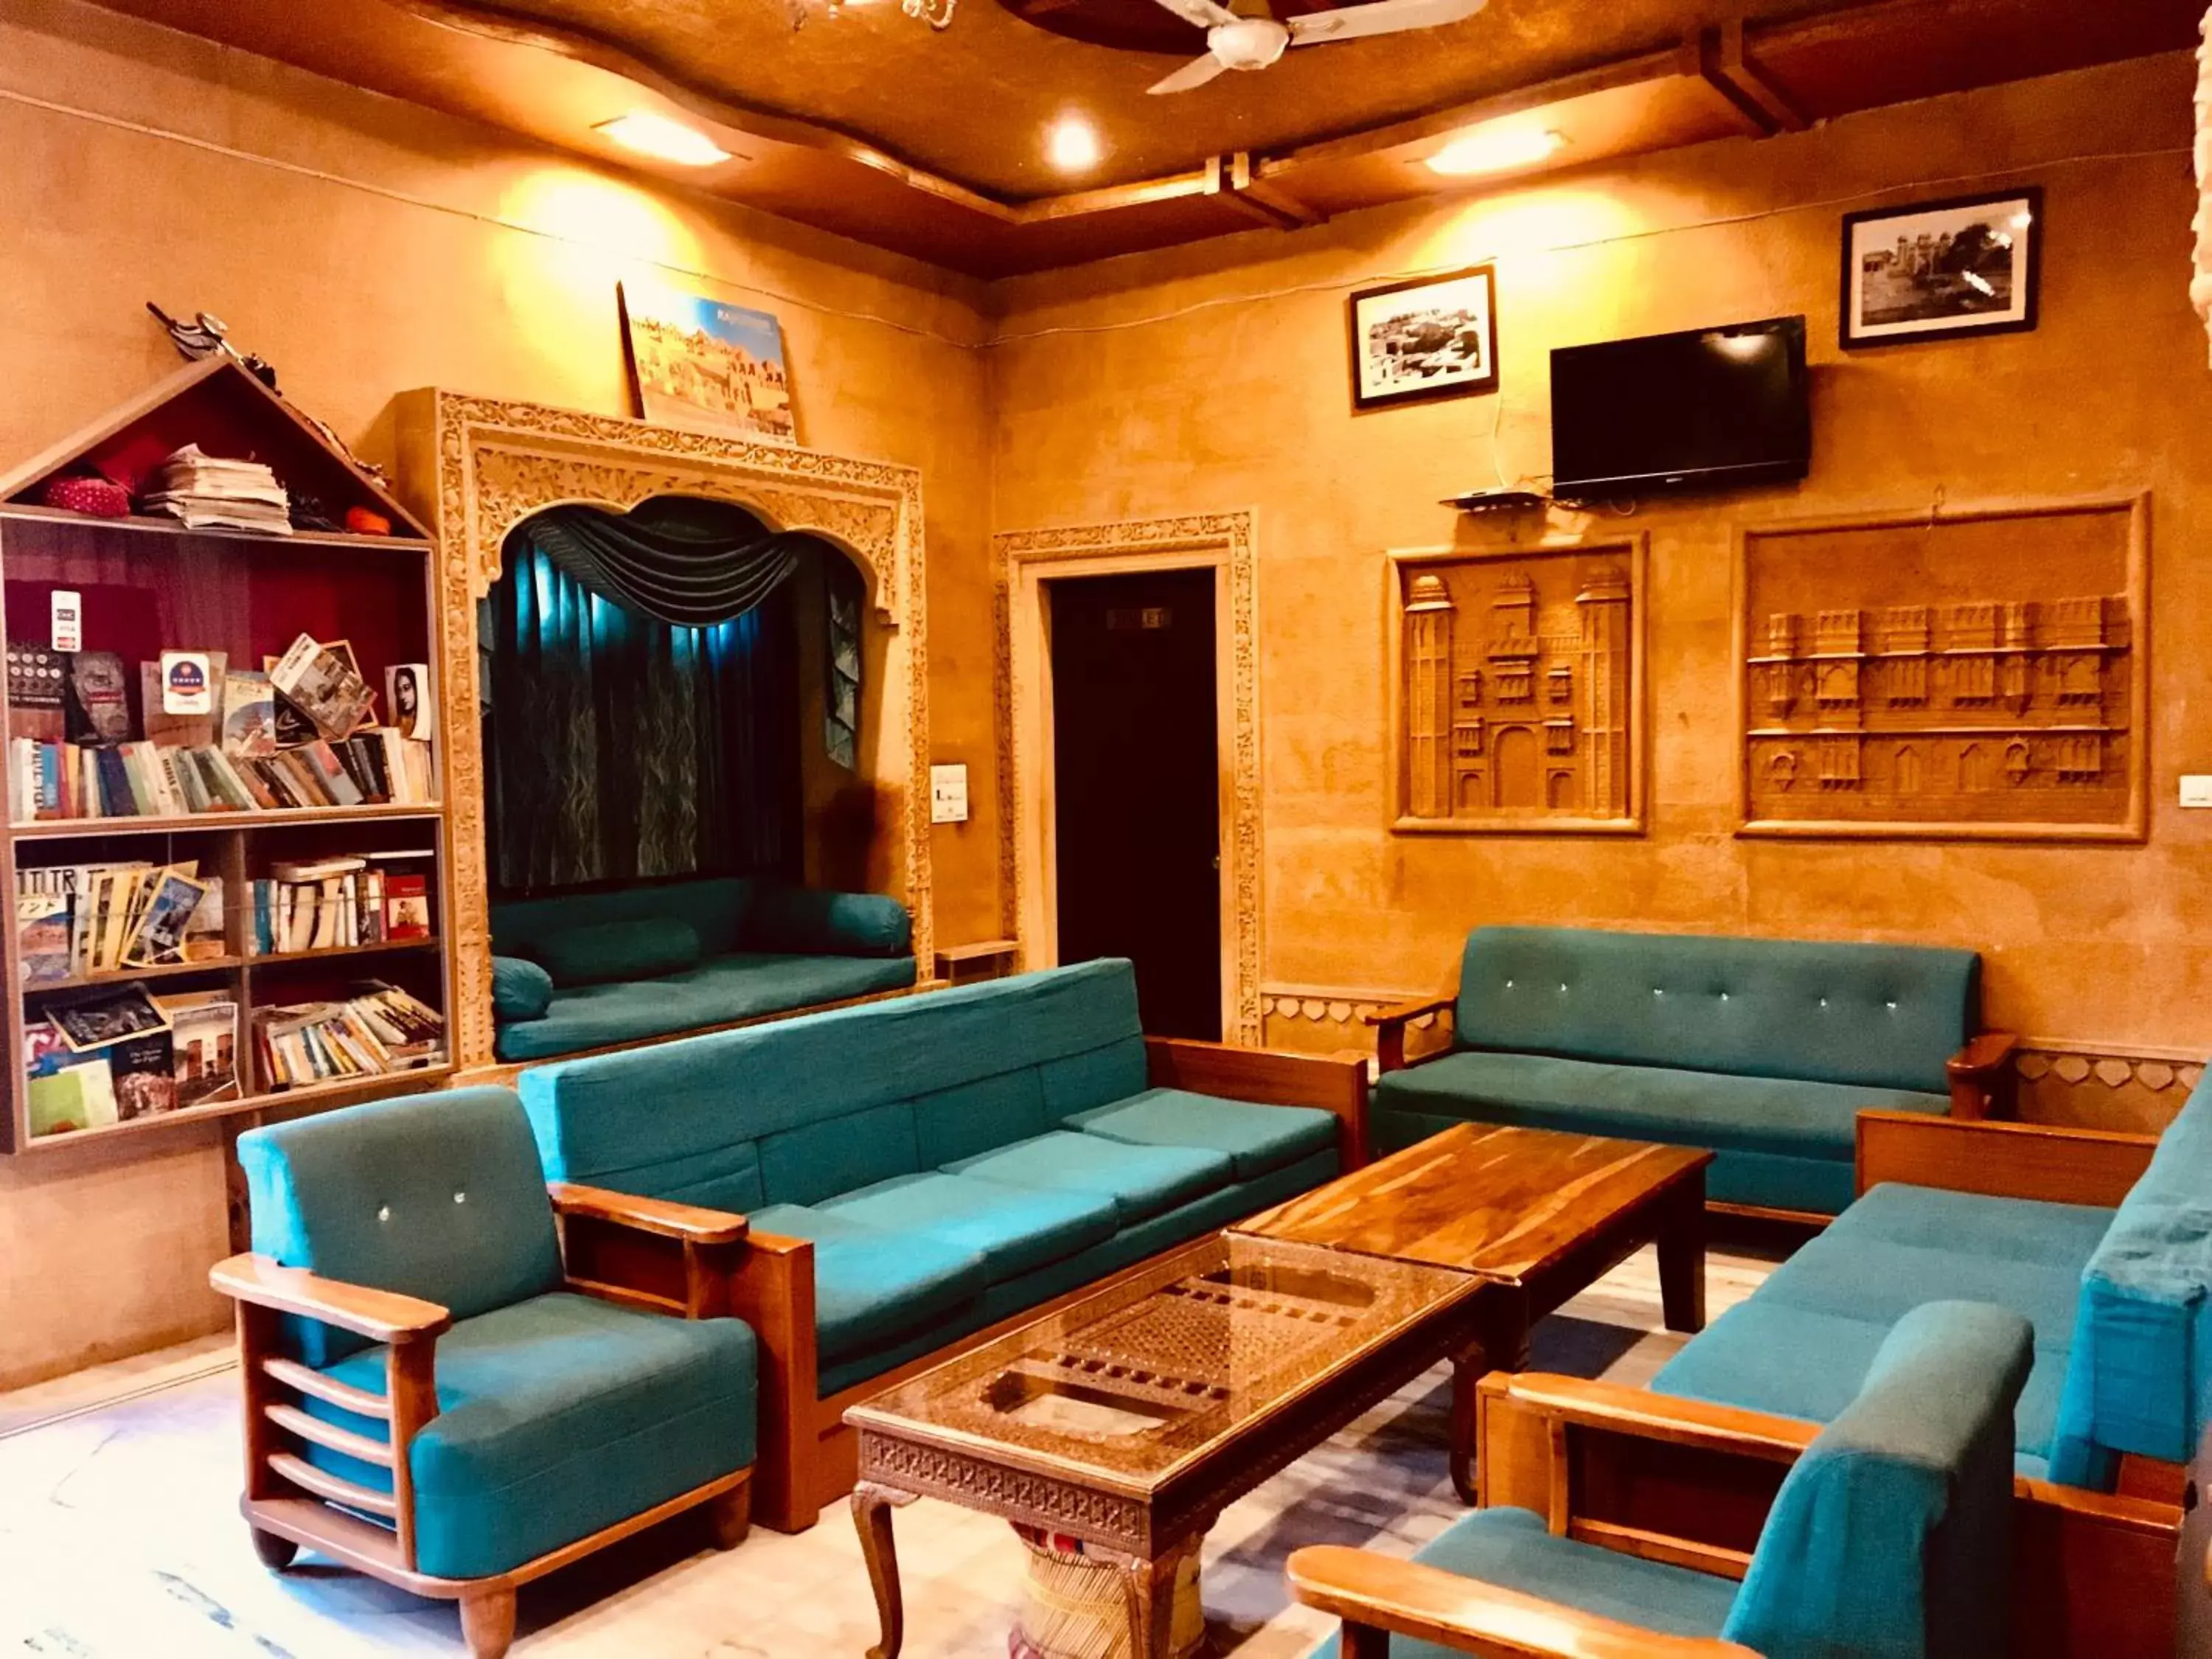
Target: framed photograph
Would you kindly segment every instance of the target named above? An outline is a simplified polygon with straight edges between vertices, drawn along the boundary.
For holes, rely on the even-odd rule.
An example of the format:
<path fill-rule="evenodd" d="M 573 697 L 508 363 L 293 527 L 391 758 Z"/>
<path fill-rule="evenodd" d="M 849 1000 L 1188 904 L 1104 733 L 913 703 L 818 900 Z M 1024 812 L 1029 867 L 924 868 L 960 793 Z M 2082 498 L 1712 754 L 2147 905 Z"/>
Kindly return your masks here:
<path fill-rule="evenodd" d="M 774 315 L 721 302 L 708 296 L 649 283 L 626 282 L 617 286 L 629 367 L 641 416 L 647 421 L 728 433 L 782 444 L 797 444 L 780 323 Z"/>
<path fill-rule="evenodd" d="M 2039 187 L 2027 187 L 2007 192 L 1854 213 L 1843 220 L 1840 345 L 1846 349 L 1881 344 L 2033 330 L 2037 325 L 2043 197 Z"/>
<path fill-rule="evenodd" d="M 1493 266 L 1483 265 L 1439 276 L 1416 279 L 1356 292 L 1348 301 L 1354 405 L 1363 410 L 1407 402 L 1491 392 L 1498 387 Z"/>

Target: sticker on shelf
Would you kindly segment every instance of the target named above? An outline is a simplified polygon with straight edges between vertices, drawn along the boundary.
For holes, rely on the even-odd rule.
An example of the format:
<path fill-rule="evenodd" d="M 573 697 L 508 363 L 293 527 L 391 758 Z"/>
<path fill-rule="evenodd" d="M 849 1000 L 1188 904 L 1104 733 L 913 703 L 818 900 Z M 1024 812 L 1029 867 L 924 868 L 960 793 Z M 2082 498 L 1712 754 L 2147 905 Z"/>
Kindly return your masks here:
<path fill-rule="evenodd" d="M 210 653 L 189 651 L 162 651 L 160 660 L 162 713 L 174 716 L 207 715 L 214 712 Z"/>
<path fill-rule="evenodd" d="M 82 649 L 81 594 L 77 591 L 56 588 L 51 592 L 51 648 L 58 652 L 73 653 Z"/>

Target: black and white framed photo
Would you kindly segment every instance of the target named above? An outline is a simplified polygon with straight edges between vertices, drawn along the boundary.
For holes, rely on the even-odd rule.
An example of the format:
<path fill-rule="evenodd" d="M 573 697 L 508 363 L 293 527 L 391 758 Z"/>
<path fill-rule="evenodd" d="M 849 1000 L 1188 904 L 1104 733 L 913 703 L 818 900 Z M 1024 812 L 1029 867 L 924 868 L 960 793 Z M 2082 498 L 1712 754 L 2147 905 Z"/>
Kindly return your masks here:
<path fill-rule="evenodd" d="M 1494 267 L 1484 265 L 1448 274 L 1389 284 L 1354 293 L 1348 302 L 1355 408 L 1364 410 L 1410 401 L 1489 392 L 1498 388 Z"/>
<path fill-rule="evenodd" d="M 2040 188 L 2027 187 L 2012 191 L 1854 213 L 1844 219 L 1840 344 L 1844 349 L 2031 330 L 2037 323 L 2043 200 Z"/>

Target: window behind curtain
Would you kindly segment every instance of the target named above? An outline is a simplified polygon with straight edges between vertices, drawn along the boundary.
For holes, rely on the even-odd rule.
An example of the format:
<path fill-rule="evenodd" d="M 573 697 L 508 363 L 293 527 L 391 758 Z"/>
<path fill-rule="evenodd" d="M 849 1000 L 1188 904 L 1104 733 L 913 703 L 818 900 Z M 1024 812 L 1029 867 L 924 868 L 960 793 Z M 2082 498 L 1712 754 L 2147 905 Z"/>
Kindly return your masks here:
<path fill-rule="evenodd" d="M 796 881 L 803 867 L 796 604 L 788 582 L 743 616 L 707 627 L 677 627 L 625 609 L 586 588 L 538 550 L 518 539 L 508 547 L 505 572 L 490 596 L 485 735 L 488 832 L 495 887 L 504 894 L 694 875 L 750 875 Z"/>

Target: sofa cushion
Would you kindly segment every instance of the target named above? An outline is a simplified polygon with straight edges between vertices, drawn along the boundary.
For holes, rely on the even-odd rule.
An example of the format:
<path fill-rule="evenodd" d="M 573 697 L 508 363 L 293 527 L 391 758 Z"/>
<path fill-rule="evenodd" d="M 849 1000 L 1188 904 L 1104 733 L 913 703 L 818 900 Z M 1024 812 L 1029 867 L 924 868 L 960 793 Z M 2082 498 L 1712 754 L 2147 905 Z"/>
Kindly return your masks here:
<path fill-rule="evenodd" d="M 759 1140 L 764 1194 L 769 1202 L 811 1205 L 900 1176 L 920 1173 L 913 1109 L 908 1103 L 894 1102 L 792 1127 Z"/>
<path fill-rule="evenodd" d="M 1036 1069 L 1027 1066 L 915 1097 L 911 1103 L 921 1167 L 934 1168 L 1042 1133 L 1049 1128 Z"/>
<path fill-rule="evenodd" d="M 517 957 L 495 956 L 492 960 L 494 1012 L 499 1021 L 517 1021 L 539 1019 L 546 1014 L 556 990 L 550 976 L 538 963 Z"/>
<path fill-rule="evenodd" d="M 1853 1158 L 1856 1114 L 1870 1109 L 1941 1114 L 1949 1108 L 1947 1096 L 1834 1084 L 1597 1062 L 1539 1054 L 1460 1051 L 1380 1078 L 1374 1096 L 1378 1113 L 1401 1109 L 1468 1120 L 1846 1161 Z"/>
<path fill-rule="evenodd" d="M 912 922 L 906 908 L 896 900 L 881 895 L 846 893 L 765 884 L 756 889 L 741 929 L 740 944 L 746 951 L 775 953 L 898 957 L 910 954 Z"/>
<path fill-rule="evenodd" d="M 255 1129 L 240 1136 L 236 1152 L 249 1188 L 252 1249 L 283 1266 L 432 1301 L 462 1320 L 555 1288 L 561 1281 L 560 1260 L 543 1170 L 527 1119 L 511 1090 L 479 1086 L 400 1097 Z M 361 1338 L 304 1320 L 295 1334 L 307 1363 L 325 1364 L 365 1345 Z"/>
<path fill-rule="evenodd" d="M 1476 928 L 1468 937 L 1455 1010 L 1455 1042 L 1470 1048 L 1933 1093 L 1947 1090 L 1945 1063 L 1979 1027 L 1979 958 L 1972 951 L 1914 947 L 1519 927 Z"/>
<path fill-rule="evenodd" d="M 435 1358 L 440 1413 L 413 1439 L 409 1462 L 416 1495 L 417 1569 L 434 1577 L 471 1577 L 504 1571 L 752 1462 L 755 1452 L 757 1358 L 753 1332 L 738 1319 L 686 1321 L 628 1310 L 596 1298 L 555 1291 L 461 1321 L 439 1340 Z M 362 1351 L 326 1369 L 331 1378 L 380 1395 L 385 1390 L 385 1349 Z M 386 1425 L 310 1402 L 316 1413 L 376 1439 L 387 1438 Z M 353 1463 L 343 1473 L 387 1491 L 387 1472 Z"/>
<path fill-rule="evenodd" d="M 700 961 L 701 944 L 697 933 L 688 923 L 673 918 L 653 917 L 582 926 L 551 935 L 538 946 L 538 958 L 556 986 L 565 988 L 654 979 L 690 969 Z"/>
<path fill-rule="evenodd" d="M 1253 1104 L 1169 1089 L 1150 1089 L 1127 1099 L 1069 1115 L 1064 1127 L 1131 1145 L 1176 1146 L 1219 1152 L 1230 1156 L 1237 1180 L 1246 1180 L 1294 1163 L 1311 1152 L 1336 1146 L 1338 1128 L 1334 1115 L 1317 1109 Z"/>
<path fill-rule="evenodd" d="M 955 1245 L 983 1258 L 987 1281 L 996 1284 L 1075 1254 L 1113 1237 L 1117 1223 L 1116 1204 L 1109 1195 L 1065 1189 L 1015 1187 L 934 1172 L 896 1177 L 818 1204 L 823 1212 L 900 1235 L 917 1234 Z"/>
<path fill-rule="evenodd" d="M 943 1239 L 921 1234 L 887 1232 L 854 1218 L 797 1205 L 773 1205 L 754 1212 L 748 1219 L 757 1231 L 814 1241 L 817 1361 L 823 1369 L 938 1326 L 981 1294 L 988 1281 L 982 1255 Z"/>
<path fill-rule="evenodd" d="M 543 1020 L 501 1026 L 496 1046 L 499 1058 L 512 1061 L 545 1059 L 650 1037 L 670 1035 L 909 987 L 915 981 L 913 959 L 733 955 L 708 959 L 688 971 L 661 978 L 580 987 L 556 991 Z"/>
<path fill-rule="evenodd" d="M 945 1172 L 1017 1187 L 1103 1194 L 1115 1200 L 1121 1226 L 1157 1215 L 1233 1178 L 1231 1158 L 1224 1152 L 1184 1147 L 1132 1145 L 1080 1133 L 1055 1131 L 945 1165 Z"/>

